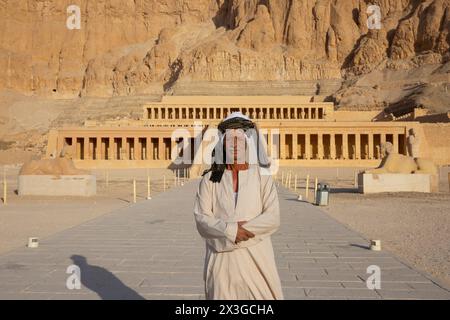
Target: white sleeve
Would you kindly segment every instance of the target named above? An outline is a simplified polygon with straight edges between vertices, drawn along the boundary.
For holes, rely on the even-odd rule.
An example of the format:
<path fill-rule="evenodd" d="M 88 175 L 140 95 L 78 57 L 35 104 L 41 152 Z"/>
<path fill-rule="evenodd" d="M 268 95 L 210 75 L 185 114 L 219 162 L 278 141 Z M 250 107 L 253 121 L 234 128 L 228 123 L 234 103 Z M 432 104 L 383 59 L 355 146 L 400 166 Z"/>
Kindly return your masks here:
<path fill-rule="evenodd" d="M 212 184 L 209 180 L 209 173 L 202 178 L 202 179 L 199 185 L 194 205 L 194 215 L 198 232 L 214 250 L 218 252 L 231 251 L 236 248 L 235 242 L 238 226 L 236 222 L 231 223 L 227 223 L 224 221 L 215 217 L 212 210 L 212 203 L 213 199 Z"/>
<path fill-rule="evenodd" d="M 248 247 L 256 244 L 262 240 L 268 237 L 277 231 L 280 225 L 280 215 L 278 195 L 276 186 L 271 176 L 263 176 L 261 180 L 262 185 L 262 210 L 261 214 L 242 225 L 247 230 L 255 234 L 255 237 L 248 240 L 240 242 L 237 246 L 241 247 Z"/>

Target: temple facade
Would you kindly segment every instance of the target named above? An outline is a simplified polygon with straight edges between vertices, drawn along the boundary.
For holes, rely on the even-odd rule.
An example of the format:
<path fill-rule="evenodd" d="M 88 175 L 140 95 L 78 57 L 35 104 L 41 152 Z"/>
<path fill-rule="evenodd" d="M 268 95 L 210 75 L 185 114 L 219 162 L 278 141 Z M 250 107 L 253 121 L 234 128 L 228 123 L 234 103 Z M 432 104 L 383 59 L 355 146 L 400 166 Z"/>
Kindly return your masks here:
<path fill-rule="evenodd" d="M 314 97 L 288 96 L 220 97 L 164 96 L 161 102 L 142 105 L 142 118 L 132 120 L 86 121 L 83 127 L 68 127 L 56 128 L 50 131 L 46 156 L 50 158 L 63 154 L 72 157 L 79 168 L 160 168 L 184 166 L 179 160 L 188 158 L 193 162 L 201 158 L 198 153 L 207 142 L 203 137 L 207 128 L 215 128 L 220 121 L 233 111 L 240 111 L 255 121 L 266 139 L 269 154 L 280 161 L 280 166 L 357 167 L 374 167 L 379 165 L 383 156 L 381 145 L 386 142 L 391 142 L 398 153 L 407 155 L 407 139 L 411 128 L 424 140 L 433 139 L 429 134 L 435 134 L 418 121 L 375 121 L 378 112 L 370 111 L 335 111 L 333 103 L 321 102 L 314 102 Z M 433 146 L 428 143 L 422 143 L 420 148 L 421 156 L 433 158 Z M 437 151 L 438 164 L 449 163 L 449 150 L 445 148 Z M 445 132 L 449 132 L 449 127 L 445 126 Z"/>

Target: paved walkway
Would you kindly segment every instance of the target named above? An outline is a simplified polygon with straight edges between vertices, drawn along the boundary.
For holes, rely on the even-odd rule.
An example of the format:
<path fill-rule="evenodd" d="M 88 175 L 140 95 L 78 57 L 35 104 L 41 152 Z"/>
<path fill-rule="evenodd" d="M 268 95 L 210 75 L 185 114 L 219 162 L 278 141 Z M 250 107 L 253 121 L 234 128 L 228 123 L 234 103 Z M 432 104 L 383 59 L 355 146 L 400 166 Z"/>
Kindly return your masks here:
<path fill-rule="evenodd" d="M 203 299 L 203 271 L 204 243 L 196 232 L 192 211 L 194 196 L 198 181 L 191 181 L 183 187 L 174 188 L 147 201 L 142 201 L 62 232 L 41 241 L 38 249 L 21 248 L 0 256 L 0 299 Z M 286 299 L 450 299 L 450 292 L 440 287 L 427 277 L 409 267 L 387 252 L 374 252 L 366 249 L 367 241 L 359 235 L 345 227 L 314 206 L 296 201 L 296 197 L 285 189 L 280 188 L 280 202 L 282 213 L 282 227 L 273 239 L 283 289 Z M 82 286 L 80 290 L 70 290 L 66 288 L 66 268 L 72 264 L 77 264 L 81 269 Z M 364 280 L 369 276 L 366 272 L 368 265 L 378 265 L 381 269 L 381 290 L 368 290 Z"/>

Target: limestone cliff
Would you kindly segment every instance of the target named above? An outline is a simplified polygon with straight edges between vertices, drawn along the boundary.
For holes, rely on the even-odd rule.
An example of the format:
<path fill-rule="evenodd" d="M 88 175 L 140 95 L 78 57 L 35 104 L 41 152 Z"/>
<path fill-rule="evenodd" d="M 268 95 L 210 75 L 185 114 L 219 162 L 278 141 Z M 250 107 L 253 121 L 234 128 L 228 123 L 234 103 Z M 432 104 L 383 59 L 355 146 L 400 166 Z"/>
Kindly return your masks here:
<path fill-rule="evenodd" d="M 400 87 L 415 81 L 414 74 L 422 85 L 438 94 L 448 95 L 450 30 L 450 0 L 155 0 L 76 0 L 72 2 L 56 0 L 0 0 L 0 66 L 3 71 L 0 75 L 0 89 L 12 89 L 28 95 L 48 96 L 58 98 L 70 98 L 82 96 L 125 96 L 153 94 L 161 89 L 170 90 L 176 82 L 213 81 L 283 81 L 329 79 L 344 79 L 344 86 L 333 97 L 342 106 L 384 107 L 391 102 L 416 94 L 420 98 L 426 90 L 417 91 L 393 92 L 397 87 L 389 81 L 400 81 Z M 66 26 L 68 4 L 78 4 L 81 10 L 81 30 L 69 30 Z M 367 30 L 367 9 L 370 4 L 377 4 L 381 9 L 381 30 Z"/>

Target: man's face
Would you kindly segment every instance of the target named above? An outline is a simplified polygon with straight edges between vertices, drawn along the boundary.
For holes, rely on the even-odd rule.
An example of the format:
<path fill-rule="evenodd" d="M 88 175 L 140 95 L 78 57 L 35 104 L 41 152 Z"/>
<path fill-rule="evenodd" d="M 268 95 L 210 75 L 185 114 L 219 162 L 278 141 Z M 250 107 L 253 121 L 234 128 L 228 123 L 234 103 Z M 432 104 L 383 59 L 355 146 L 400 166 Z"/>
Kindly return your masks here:
<path fill-rule="evenodd" d="M 226 163 L 229 164 L 237 163 L 238 164 L 244 164 L 246 161 L 246 139 L 244 130 L 240 129 L 228 129 L 225 133 L 224 141 L 226 154 Z"/>

